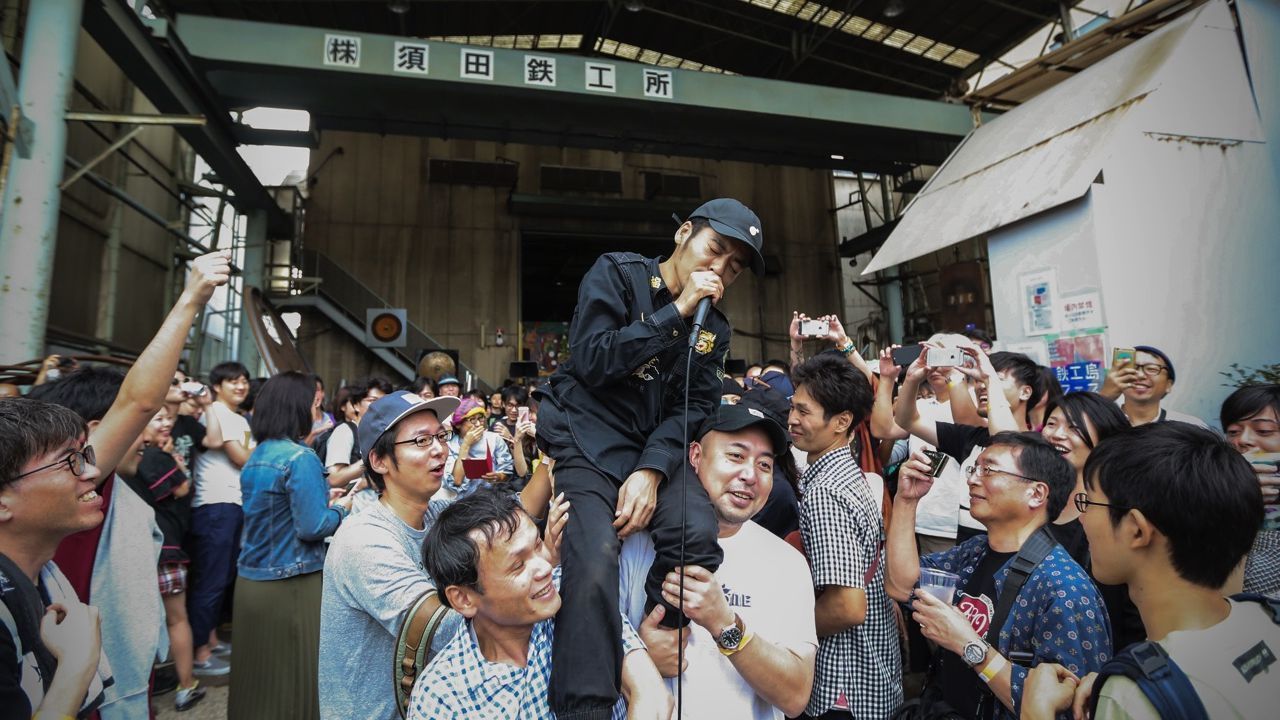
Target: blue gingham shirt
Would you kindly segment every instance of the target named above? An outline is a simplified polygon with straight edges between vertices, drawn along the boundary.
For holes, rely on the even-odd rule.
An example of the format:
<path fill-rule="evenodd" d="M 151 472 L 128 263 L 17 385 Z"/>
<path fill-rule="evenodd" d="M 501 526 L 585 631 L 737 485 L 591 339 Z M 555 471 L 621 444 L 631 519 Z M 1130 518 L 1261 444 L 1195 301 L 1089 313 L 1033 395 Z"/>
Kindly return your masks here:
<path fill-rule="evenodd" d="M 535 624 L 531 633 L 525 667 L 488 661 L 481 652 L 470 619 L 466 624 L 466 631 L 458 634 L 425 669 L 415 683 L 409 703 L 408 720 L 437 720 L 443 718 L 466 718 L 470 720 L 554 720 L 555 716 L 549 705 L 548 691 L 552 665 L 552 651 L 554 636 L 554 617 Z M 645 648 L 627 618 L 623 614 L 623 655 Z M 626 704 L 620 698 L 611 712 L 613 720 L 626 720 Z M 554 578 L 559 589 L 559 567 Z"/>
<path fill-rule="evenodd" d="M 1060 545 L 1056 545 L 1028 578 L 1019 593 L 999 634 L 996 649 L 1008 659 L 1010 652 L 1031 652 L 1034 657 L 1031 666 L 1047 662 L 1060 664 L 1079 677 L 1100 670 L 1112 654 L 1108 614 L 1100 595 L 1087 573 Z M 923 556 L 920 561 L 920 567 L 950 571 L 960 575 L 959 587 L 964 588 L 988 551 L 987 535 L 983 534 L 972 538 L 949 550 Z M 1010 662 L 1012 673 L 1011 691 L 1015 710 L 1012 714 L 998 702 L 996 718 L 1015 718 L 1021 715 L 1022 692 L 1030 667 Z M 1012 557 L 995 573 L 994 580 L 997 598 L 1003 588 L 1013 561 Z"/>

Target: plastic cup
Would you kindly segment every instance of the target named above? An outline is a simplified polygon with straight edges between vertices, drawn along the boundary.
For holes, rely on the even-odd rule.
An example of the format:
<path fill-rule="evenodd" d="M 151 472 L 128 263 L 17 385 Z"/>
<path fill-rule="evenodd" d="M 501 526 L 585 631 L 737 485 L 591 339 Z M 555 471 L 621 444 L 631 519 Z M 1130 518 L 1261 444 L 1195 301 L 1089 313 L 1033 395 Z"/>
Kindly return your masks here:
<path fill-rule="evenodd" d="M 933 596 L 948 605 L 952 604 L 960 578 L 957 574 L 937 569 L 921 569 L 920 574 L 919 589 Z"/>

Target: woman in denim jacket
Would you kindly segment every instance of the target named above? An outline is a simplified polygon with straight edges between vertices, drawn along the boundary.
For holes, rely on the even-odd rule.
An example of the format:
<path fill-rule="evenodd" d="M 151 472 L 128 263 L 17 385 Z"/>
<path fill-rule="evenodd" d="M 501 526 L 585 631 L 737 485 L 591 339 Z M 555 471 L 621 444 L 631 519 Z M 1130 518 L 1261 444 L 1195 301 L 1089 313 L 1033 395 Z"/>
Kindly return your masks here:
<path fill-rule="evenodd" d="M 240 719 L 267 718 L 319 718 L 317 676 L 321 590 L 327 537 L 332 536 L 349 511 L 349 498 L 329 505 L 329 490 L 319 456 L 300 442 L 312 428 L 315 384 L 313 377 L 290 371 L 271 378 L 260 390 L 250 428 L 258 445 L 240 472 L 245 517 L 233 612 L 237 654 L 231 682 L 228 716 Z"/>

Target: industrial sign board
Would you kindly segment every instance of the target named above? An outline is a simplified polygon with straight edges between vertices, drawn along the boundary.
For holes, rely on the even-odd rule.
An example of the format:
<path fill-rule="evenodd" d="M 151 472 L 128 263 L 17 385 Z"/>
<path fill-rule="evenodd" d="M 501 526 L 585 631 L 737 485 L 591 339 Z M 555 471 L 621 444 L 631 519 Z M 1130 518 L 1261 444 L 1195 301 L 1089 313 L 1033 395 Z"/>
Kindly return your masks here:
<path fill-rule="evenodd" d="M 393 348 L 406 347 L 407 316 L 405 308 L 368 308 L 366 312 L 365 335 L 366 346 L 370 348 Z"/>

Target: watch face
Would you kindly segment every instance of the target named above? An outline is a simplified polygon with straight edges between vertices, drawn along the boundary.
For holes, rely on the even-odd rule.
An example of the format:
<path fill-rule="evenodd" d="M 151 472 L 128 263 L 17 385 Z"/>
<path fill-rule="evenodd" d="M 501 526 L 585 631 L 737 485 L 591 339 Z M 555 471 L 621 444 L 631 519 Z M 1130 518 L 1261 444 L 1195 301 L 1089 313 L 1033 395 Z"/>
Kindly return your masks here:
<path fill-rule="evenodd" d="M 735 625 L 729 627 L 722 631 L 717 641 L 720 646 L 728 651 L 736 648 L 742 640 L 743 634 L 741 630 Z"/>
<path fill-rule="evenodd" d="M 970 643 L 965 646 L 964 651 L 964 660 L 970 667 L 975 666 L 982 662 L 986 654 L 986 647 L 980 643 Z"/>

